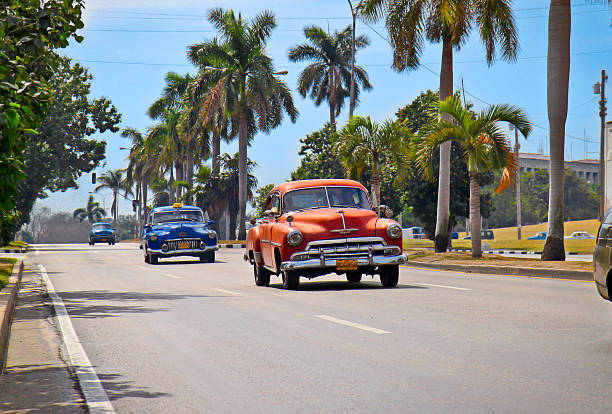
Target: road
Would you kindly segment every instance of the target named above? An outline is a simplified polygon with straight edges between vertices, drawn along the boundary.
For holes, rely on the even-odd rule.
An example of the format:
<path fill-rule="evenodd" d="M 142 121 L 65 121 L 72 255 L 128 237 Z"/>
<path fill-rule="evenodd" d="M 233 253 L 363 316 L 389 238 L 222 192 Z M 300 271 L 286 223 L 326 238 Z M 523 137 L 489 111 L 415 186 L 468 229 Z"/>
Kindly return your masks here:
<path fill-rule="evenodd" d="M 472 413 L 510 412 L 533 413 L 609 413 L 612 402 L 612 304 L 599 298 L 593 283 L 573 281 L 465 274 L 402 268 L 397 289 L 382 289 L 376 277 L 351 286 L 339 275 L 303 281 L 299 291 L 281 291 L 278 277 L 266 288 L 254 286 L 251 268 L 242 261 L 242 249 L 221 249 L 214 264 L 199 263 L 183 257 L 160 262 L 157 266 L 144 264 L 138 245 L 38 245 L 27 260 L 43 265 L 67 309 L 76 332 L 117 413 L 392 413 L 435 412 Z"/>

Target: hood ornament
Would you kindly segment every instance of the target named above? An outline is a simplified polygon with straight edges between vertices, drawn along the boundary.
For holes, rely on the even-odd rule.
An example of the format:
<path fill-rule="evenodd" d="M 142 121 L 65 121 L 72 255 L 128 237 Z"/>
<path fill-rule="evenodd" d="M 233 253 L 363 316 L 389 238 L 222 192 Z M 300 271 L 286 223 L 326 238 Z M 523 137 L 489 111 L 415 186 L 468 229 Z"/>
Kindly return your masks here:
<path fill-rule="evenodd" d="M 343 210 L 339 210 L 337 211 L 341 216 L 343 225 L 343 229 L 335 229 L 331 230 L 331 232 L 338 233 L 342 235 L 346 235 L 358 230 L 357 228 L 346 228 L 346 224 Z"/>

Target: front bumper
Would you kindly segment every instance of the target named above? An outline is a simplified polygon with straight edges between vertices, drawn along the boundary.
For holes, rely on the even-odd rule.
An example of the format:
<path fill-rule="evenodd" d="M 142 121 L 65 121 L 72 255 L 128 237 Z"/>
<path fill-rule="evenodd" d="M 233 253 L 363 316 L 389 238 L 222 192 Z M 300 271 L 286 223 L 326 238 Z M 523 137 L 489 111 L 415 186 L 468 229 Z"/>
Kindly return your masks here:
<path fill-rule="evenodd" d="M 358 268 L 365 267 L 392 265 L 399 265 L 405 263 L 407 260 L 407 254 L 400 254 L 391 256 L 379 255 L 370 255 L 366 257 L 361 256 L 357 257 L 347 255 L 346 257 L 336 257 L 330 258 L 322 256 L 321 258 L 315 258 L 299 261 L 287 261 L 281 263 L 281 271 L 289 271 L 307 269 L 327 269 L 334 270 L 337 266 L 337 260 L 357 260 Z"/>
<path fill-rule="evenodd" d="M 146 251 L 147 254 L 153 255 L 161 257 L 186 256 L 198 256 L 206 252 L 219 250 L 219 245 L 211 245 L 213 246 L 208 246 L 204 249 L 185 249 L 173 250 L 164 252 L 160 249 L 153 249 L 147 248 Z"/>
<path fill-rule="evenodd" d="M 107 235 L 109 236 L 91 236 L 90 239 L 91 242 L 114 242 L 115 240 L 115 236 L 111 235 Z"/>

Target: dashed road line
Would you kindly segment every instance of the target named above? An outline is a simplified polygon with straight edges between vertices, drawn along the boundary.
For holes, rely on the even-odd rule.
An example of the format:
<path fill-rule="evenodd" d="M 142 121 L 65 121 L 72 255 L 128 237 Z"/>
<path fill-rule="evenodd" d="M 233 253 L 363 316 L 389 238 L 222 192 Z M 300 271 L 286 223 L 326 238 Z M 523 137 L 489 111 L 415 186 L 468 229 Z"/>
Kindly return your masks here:
<path fill-rule="evenodd" d="M 139 265 L 137 267 L 142 270 L 148 270 L 150 269 L 145 266 Z"/>
<path fill-rule="evenodd" d="M 171 274 L 166 274 L 164 275 L 170 278 L 177 279 L 182 279 L 182 277 Z"/>
<path fill-rule="evenodd" d="M 457 290 L 470 291 L 473 289 L 459 287 L 443 285 L 432 284 L 424 283 L 414 283 L 414 284 L 422 286 L 434 287 L 450 289 Z"/>
<path fill-rule="evenodd" d="M 113 414 L 115 412 L 101 383 L 79 340 L 72 324 L 68 313 L 61 298 L 56 292 L 52 283 L 43 265 L 39 265 L 40 270 L 50 298 L 53 305 L 69 358 L 70 367 L 76 374 L 90 413 L 95 414 Z"/>
<path fill-rule="evenodd" d="M 335 323 L 355 328 L 377 334 L 389 334 L 392 332 L 384 330 L 364 325 L 357 323 L 336 318 L 331 316 L 325 315 L 314 315 L 318 318 L 326 320 Z"/>
<path fill-rule="evenodd" d="M 233 291 L 219 288 L 212 288 L 215 290 L 219 292 L 228 294 L 233 295 L 240 295 L 240 293 L 238 292 Z"/>

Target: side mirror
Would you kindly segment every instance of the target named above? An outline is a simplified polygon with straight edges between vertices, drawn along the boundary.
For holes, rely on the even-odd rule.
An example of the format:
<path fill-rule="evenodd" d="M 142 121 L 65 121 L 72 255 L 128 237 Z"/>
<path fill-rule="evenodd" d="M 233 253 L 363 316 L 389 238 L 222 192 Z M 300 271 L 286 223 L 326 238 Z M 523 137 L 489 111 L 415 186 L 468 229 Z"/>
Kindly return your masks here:
<path fill-rule="evenodd" d="M 372 209 L 376 212 L 377 212 L 378 216 L 381 217 L 386 214 L 388 213 L 386 212 L 391 210 L 385 205 L 381 205 Z M 392 211 L 391 212 L 392 214 Z"/>
<path fill-rule="evenodd" d="M 210 219 L 207 224 L 209 226 L 213 226 L 215 223 L 216 222 L 212 219 Z"/>
<path fill-rule="evenodd" d="M 250 221 L 251 224 L 254 225 L 256 224 L 256 220 L 255 218 L 251 218 Z"/>
<path fill-rule="evenodd" d="M 278 208 L 276 207 L 272 207 L 274 208 L 264 211 L 264 215 L 269 216 L 276 216 L 278 213 Z"/>

